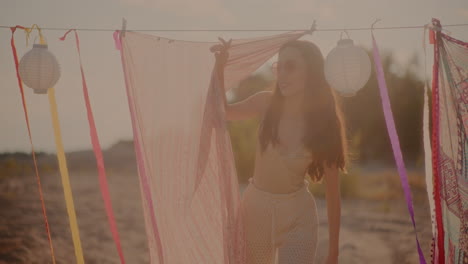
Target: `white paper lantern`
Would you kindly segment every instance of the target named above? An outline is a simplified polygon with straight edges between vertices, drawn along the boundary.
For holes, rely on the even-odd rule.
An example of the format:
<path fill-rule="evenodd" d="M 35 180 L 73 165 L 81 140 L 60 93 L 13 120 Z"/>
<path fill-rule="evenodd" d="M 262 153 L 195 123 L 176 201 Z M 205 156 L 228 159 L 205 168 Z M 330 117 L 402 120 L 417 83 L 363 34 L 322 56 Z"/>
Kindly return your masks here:
<path fill-rule="evenodd" d="M 58 62 L 55 56 L 48 50 L 48 46 L 43 44 L 34 44 L 32 49 L 25 54 L 21 59 L 19 65 L 19 73 L 21 78 L 25 85 L 33 89 L 35 93 L 42 94 L 47 93 L 47 89 L 53 87 L 57 82 L 60 76 L 60 70 Z"/>
<path fill-rule="evenodd" d="M 353 96 L 366 84 L 369 79 L 371 71 L 371 63 L 368 55 L 365 50 L 354 45 L 353 40 L 349 39 L 340 39 L 337 45 L 327 56 L 325 63 L 325 77 L 330 86 L 343 96 Z"/>

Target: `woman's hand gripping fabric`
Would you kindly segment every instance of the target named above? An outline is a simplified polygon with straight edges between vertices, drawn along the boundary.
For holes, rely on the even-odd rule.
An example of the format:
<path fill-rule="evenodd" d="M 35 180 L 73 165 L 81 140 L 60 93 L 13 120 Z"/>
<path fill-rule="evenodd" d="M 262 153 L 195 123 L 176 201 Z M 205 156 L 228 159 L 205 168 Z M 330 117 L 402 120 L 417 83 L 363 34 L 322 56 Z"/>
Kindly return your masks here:
<path fill-rule="evenodd" d="M 232 39 L 231 39 L 227 42 L 223 39 L 220 37 L 218 38 L 221 42 L 221 44 L 217 44 L 211 47 L 210 51 L 215 53 L 217 67 L 224 68 L 229 57 L 229 55 L 228 51 L 231 46 Z"/>

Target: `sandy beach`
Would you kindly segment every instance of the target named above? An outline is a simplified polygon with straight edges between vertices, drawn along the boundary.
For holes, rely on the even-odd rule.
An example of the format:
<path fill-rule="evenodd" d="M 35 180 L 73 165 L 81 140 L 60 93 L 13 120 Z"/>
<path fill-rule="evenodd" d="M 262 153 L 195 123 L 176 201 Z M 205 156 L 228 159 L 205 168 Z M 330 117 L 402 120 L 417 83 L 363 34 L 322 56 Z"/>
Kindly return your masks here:
<path fill-rule="evenodd" d="M 401 188 L 397 184 L 393 195 L 371 198 L 353 197 L 344 197 L 342 201 L 342 218 L 340 238 L 340 256 L 339 263 L 419 263 L 413 229 Z M 0 263 L 52 263 L 45 231 L 35 176 L 32 172 L 30 174 L 2 180 L 0 227 Z M 99 187 L 98 178 L 90 152 L 67 155 L 70 165 L 70 176 L 83 250 L 86 263 L 112 264 L 120 262 L 108 224 Z M 138 179 L 134 162 L 130 154 L 119 154 L 114 150 L 105 154 L 110 192 L 126 263 L 149 263 L 148 253 Z M 45 174 L 41 174 L 45 201 L 57 263 L 75 263 L 74 250 L 68 220 L 60 175 L 56 170 Z M 425 190 L 413 188 L 416 221 L 418 235 L 426 259 L 430 259 L 431 225 Z M 328 233 L 326 210 L 326 202 L 322 196 L 317 193 L 316 198 L 320 220 L 319 238 L 320 238 L 316 263 L 323 263 L 327 253 Z M 395 172 L 381 173 L 374 171 L 359 175 L 360 189 L 366 188 L 375 189 L 374 183 L 381 187 L 395 181 Z M 53 156 L 45 159 L 40 162 L 53 162 Z M 393 177 L 391 181 L 379 177 Z M 241 184 L 241 191 L 246 186 Z"/>

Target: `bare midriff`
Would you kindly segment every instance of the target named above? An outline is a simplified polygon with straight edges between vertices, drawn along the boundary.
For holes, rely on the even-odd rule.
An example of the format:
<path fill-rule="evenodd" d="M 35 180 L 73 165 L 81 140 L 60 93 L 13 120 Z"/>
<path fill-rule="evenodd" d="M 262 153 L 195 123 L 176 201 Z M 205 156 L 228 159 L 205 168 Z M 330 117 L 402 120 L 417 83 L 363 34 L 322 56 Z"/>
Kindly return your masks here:
<path fill-rule="evenodd" d="M 311 154 L 304 150 L 296 154 L 287 153 L 282 153 L 270 144 L 262 154 L 260 144 L 257 144 L 254 173 L 253 177 L 253 184 L 260 189 L 272 193 L 291 193 L 296 191 L 301 188 L 304 184 L 307 168 L 311 161 Z"/>

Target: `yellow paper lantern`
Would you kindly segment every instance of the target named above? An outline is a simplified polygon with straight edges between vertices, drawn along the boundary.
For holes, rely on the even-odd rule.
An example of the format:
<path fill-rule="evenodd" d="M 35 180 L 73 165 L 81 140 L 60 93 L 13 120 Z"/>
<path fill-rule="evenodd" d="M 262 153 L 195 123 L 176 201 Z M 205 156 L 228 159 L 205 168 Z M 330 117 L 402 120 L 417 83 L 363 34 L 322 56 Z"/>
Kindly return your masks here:
<path fill-rule="evenodd" d="M 43 94 L 47 93 L 47 89 L 53 87 L 57 82 L 60 76 L 60 68 L 56 57 L 48 50 L 48 46 L 44 44 L 34 44 L 32 49 L 25 54 L 21 59 L 19 65 L 19 73 L 21 78 L 25 85 L 33 89 L 36 94 Z"/>
<path fill-rule="evenodd" d="M 354 45 L 353 40 L 349 39 L 340 39 L 337 44 L 337 45 L 327 56 L 325 63 L 325 77 L 330 86 L 337 91 L 340 95 L 348 97 L 353 96 L 366 84 L 369 79 L 371 71 L 371 64 L 370 59 L 365 50 Z"/>

